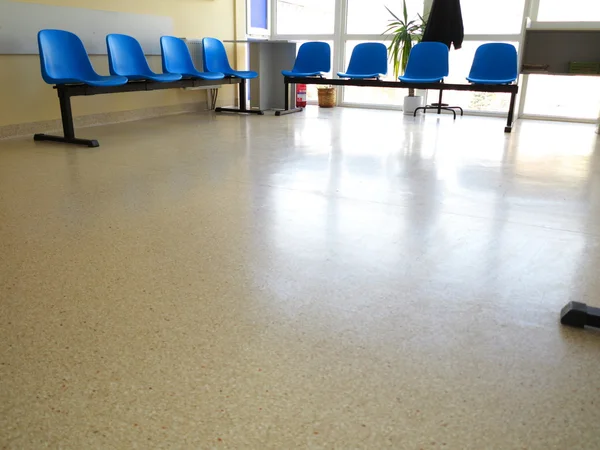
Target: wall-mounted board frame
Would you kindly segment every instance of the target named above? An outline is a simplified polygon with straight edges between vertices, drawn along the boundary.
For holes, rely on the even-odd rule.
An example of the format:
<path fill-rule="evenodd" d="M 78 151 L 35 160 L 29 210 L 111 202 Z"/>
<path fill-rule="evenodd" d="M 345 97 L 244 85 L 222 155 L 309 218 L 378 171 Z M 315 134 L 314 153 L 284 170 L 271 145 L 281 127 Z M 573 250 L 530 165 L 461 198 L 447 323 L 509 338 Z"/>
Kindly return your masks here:
<path fill-rule="evenodd" d="M 85 8 L 58 6 L 32 3 L 24 3 L 0 0 L 0 54 L 38 54 L 37 33 L 42 29 L 60 29 L 70 31 L 78 35 L 83 41 L 89 54 L 94 55 L 107 55 L 107 50 L 105 40 L 107 34 L 114 33 L 128 34 L 138 39 L 147 55 L 160 55 L 160 36 L 173 34 L 173 19 L 169 17 L 146 14 L 139 14 L 96 10 Z"/>

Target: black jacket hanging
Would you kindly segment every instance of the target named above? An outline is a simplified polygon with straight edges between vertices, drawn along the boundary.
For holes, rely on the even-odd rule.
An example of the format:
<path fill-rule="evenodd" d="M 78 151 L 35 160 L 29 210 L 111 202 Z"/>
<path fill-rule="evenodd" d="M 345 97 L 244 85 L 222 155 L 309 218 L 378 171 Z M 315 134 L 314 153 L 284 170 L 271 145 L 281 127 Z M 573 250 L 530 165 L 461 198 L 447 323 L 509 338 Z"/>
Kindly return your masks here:
<path fill-rule="evenodd" d="M 464 31 L 460 0 L 434 0 L 423 37 L 422 41 L 442 42 L 449 47 L 453 44 L 455 49 L 460 49 L 464 38 Z"/>

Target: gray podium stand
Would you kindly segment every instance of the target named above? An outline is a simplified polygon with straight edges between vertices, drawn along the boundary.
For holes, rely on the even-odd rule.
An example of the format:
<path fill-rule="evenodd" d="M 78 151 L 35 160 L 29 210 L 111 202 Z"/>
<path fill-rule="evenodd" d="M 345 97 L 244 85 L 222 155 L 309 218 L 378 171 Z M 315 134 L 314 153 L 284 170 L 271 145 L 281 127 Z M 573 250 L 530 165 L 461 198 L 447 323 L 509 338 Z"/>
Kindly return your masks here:
<path fill-rule="evenodd" d="M 250 88 L 249 92 L 251 108 L 257 108 L 264 111 L 271 110 L 285 110 L 284 78 L 280 71 L 293 69 L 298 45 L 294 42 L 270 40 L 237 40 L 224 42 L 248 45 L 249 70 L 259 72 L 259 77 L 250 81 Z"/>

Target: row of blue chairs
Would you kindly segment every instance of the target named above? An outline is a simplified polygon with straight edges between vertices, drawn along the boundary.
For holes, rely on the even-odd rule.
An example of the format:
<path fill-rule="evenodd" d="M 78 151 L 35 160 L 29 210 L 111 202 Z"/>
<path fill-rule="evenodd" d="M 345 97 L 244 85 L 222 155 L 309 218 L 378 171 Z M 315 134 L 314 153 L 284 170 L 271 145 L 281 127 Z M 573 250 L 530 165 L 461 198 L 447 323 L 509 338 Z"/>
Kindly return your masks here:
<path fill-rule="evenodd" d="M 163 74 L 157 74 L 151 70 L 139 42 L 133 37 L 120 34 L 110 34 L 106 38 L 111 76 L 100 76 L 93 68 L 81 39 L 73 33 L 61 30 L 41 30 L 38 35 L 42 75 L 47 83 L 56 85 L 78 83 L 94 86 L 117 86 L 125 84 L 130 80 L 149 80 L 159 82 L 171 82 L 186 78 L 196 78 L 206 80 L 215 80 L 227 77 L 236 77 L 244 80 L 256 78 L 258 74 L 252 71 L 240 71 L 232 69 L 222 42 L 214 38 L 204 38 L 202 42 L 204 71 L 198 70 L 195 66 L 186 43 L 181 39 L 165 35 L 160 39 L 162 56 Z M 511 84 L 517 79 L 517 52 L 514 46 L 506 43 L 487 43 L 477 49 L 467 81 L 477 84 Z M 405 83 L 426 83 L 441 82 L 449 73 L 449 50 L 445 44 L 434 42 L 423 42 L 413 46 L 405 73 L 398 78 Z M 361 43 L 354 48 L 347 70 L 336 74 L 341 78 L 360 79 L 380 78 L 388 73 L 388 56 L 386 46 L 380 43 Z M 322 76 L 331 71 L 331 50 L 329 44 L 322 42 L 308 42 L 301 45 L 292 70 L 281 72 L 288 77 L 301 77 Z"/>
<path fill-rule="evenodd" d="M 214 38 L 204 38 L 202 42 L 204 71 L 199 71 L 195 66 L 186 43 L 180 38 L 164 35 L 160 40 L 162 57 L 163 73 L 159 74 L 152 71 L 139 42 L 133 37 L 120 34 L 109 34 L 106 39 L 108 52 L 110 76 L 99 75 L 94 69 L 81 39 L 73 33 L 62 30 L 43 30 L 38 33 L 38 39 L 42 76 L 47 83 L 55 85 L 74 84 L 84 84 L 103 87 L 125 85 L 128 81 L 145 80 L 160 82 L 171 82 L 186 78 L 193 78 L 205 80 L 217 80 L 226 77 L 235 77 L 244 80 L 255 78 L 259 75 L 252 71 L 238 71 L 231 68 L 223 42 Z"/>
<path fill-rule="evenodd" d="M 516 48 L 512 44 L 502 43 L 489 43 L 478 46 L 468 78 L 469 83 L 494 85 L 514 83 L 518 76 L 518 61 Z M 442 82 L 449 74 L 449 48 L 444 44 L 436 42 L 423 42 L 415 45 L 411 51 L 405 73 L 398 78 L 404 83 L 431 83 Z M 360 79 L 382 78 L 388 71 L 388 55 L 386 46 L 381 43 L 359 43 L 353 50 L 347 70 L 336 74 L 341 78 Z M 293 70 L 283 71 L 283 75 L 289 77 L 305 77 L 322 76 L 331 71 L 331 50 L 329 44 L 322 42 L 307 42 L 300 46 Z"/>

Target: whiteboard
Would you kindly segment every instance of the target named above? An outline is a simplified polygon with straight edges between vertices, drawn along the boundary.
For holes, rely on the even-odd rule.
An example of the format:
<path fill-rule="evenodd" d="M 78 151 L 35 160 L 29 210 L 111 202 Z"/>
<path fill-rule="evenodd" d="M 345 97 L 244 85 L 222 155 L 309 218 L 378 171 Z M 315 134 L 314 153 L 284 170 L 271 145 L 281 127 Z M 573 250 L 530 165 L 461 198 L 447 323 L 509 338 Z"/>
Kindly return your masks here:
<path fill-rule="evenodd" d="M 42 29 L 60 29 L 70 31 L 78 35 L 83 41 L 89 54 L 96 55 L 107 55 L 105 39 L 107 34 L 114 33 L 128 34 L 138 39 L 147 55 L 160 55 L 160 36 L 173 34 L 173 19 L 170 17 L 141 14 L 102 11 L 83 8 L 64 7 L 29 3 L 20 3 L 4 0 L 0 0 L 0 54 L 38 54 L 37 33 Z"/>

